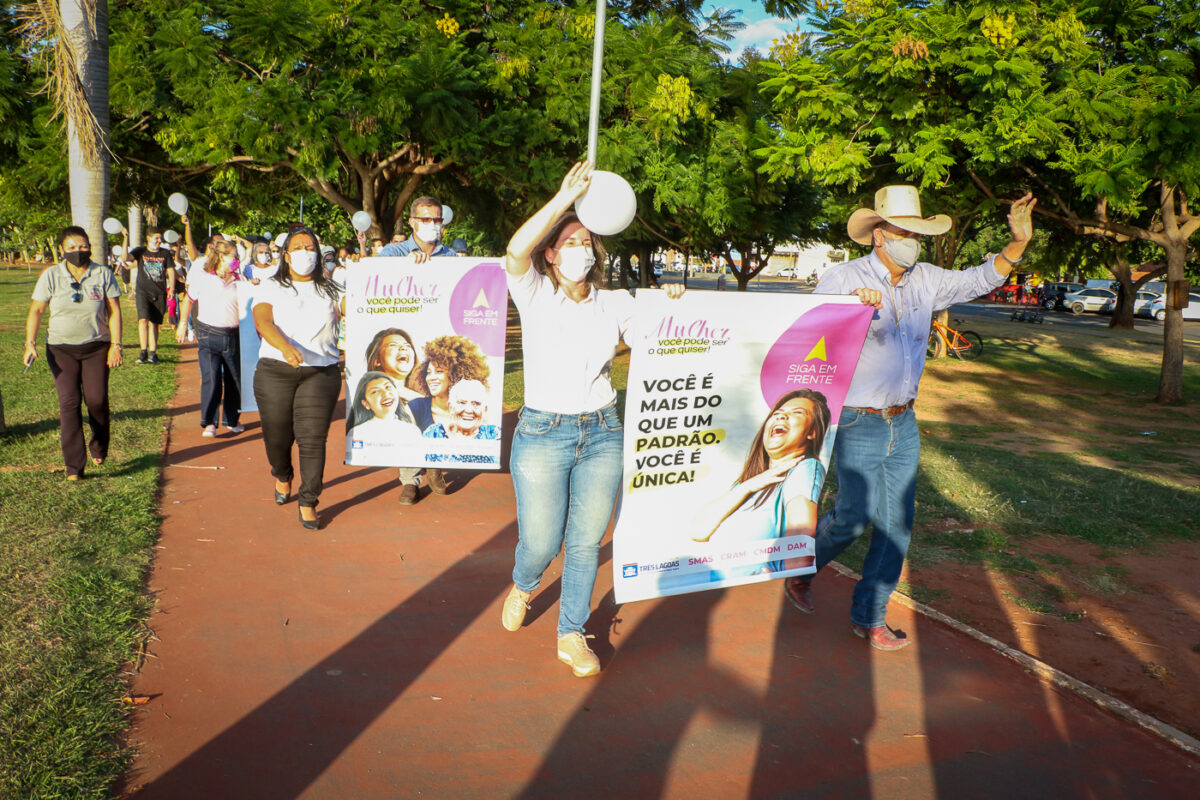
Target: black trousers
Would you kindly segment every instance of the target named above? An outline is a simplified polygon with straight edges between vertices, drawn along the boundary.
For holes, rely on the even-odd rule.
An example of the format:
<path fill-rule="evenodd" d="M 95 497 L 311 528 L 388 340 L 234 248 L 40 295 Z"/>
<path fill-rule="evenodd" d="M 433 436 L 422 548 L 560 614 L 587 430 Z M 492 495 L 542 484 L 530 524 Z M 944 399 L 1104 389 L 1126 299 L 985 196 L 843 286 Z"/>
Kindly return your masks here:
<path fill-rule="evenodd" d="M 105 341 L 98 341 L 78 345 L 48 344 L 46 351 L 47 362 L 54 379 L 59 402 L 61 447 L 67 475 L 83 475 L 86 458 L 82 421 L 81 402 L 86 402 L 91 433 L 90 452 L 93 458 L 106 458 L 110 439 L 110 417 L 108 397 L 109 368 L 107 364 L 107 353 L 111 343 Z"/>
<path fill-rule="evenodd" d="M 222 328 L 196 322 L 197 354 L 201 375 L 201 426 L 217 425 L 220 421 L 219 416 L 223 409 L 225 424 L 232 428 L 239 423 L 241 396 L 240 341 L 238 328 Z"/>
<path fill-rule="evenodd" d="M 338 365 L 295 368 L 281 361 L 264 358 L 258 362 L 253 383 L 254 393 L 259 410 L 265 448 L 272 475 L 277 481 L 290 482 L 294 474 L 291 455 L 293 443 L 297 444 L 301 481 L 298 493 L 299 506 L 316 507 L 322 489 L 327 437 L 342 381 Z"/>

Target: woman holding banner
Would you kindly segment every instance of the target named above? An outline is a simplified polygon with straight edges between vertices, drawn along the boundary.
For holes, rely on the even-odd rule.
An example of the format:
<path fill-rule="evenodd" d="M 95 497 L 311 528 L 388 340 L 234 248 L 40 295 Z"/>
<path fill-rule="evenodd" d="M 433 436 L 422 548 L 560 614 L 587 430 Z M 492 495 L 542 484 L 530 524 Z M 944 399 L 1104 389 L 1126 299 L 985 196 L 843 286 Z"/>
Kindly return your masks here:
<path fill-rule="evenodd" d="M 605 269 L 605 252 L 600 239 L 585 228 L 570 209 L 589 187 L 592 163 L 576 163 L 564 178 L 559 192 L 513 234 L 504 261 L 510 294 L 520 313 L 523 334 L 525 403 L 514 436 L 510 464 L 516 496 L 519 538 L 515 553 L 514 584 L 503 604 L 502 625 L 511 632 L 519 629 L 545 568 L 564 549 L 557 655 L 579 678 L 599 673 L 601 664 L 586 642 L 584 625 L 590 614 L 591 595 L 597 571 L 599 546 L 611 518 L 622 475 L 622 429 L 609 374 L 618 341 L 629 331 L 634 305 L 630 292 L 599 289 Z M 666 287 L 672 298 L 683 294 L 682 285 Z"/>
<path fill-rule="evenodd" d="M 281 506 L 288 501 L 293 475 L 291 453 L 293 442 L 297 445 L 301 478 L 298 496 L 300 522 L 305 529 L 318 530 L 320 522 L 316 509 L 322 488 L 327 436 L 342 381 L 338 364 L 337 327 L 339 316 L 339 292 L 319 267 L 319 239 L 313 230 L 297 227 L 282 244 L 283 257 L 276 275 L 261 282 L 254 296 L 252 312 L 262 342 L 253 387 L 260 414 L 267 457 L 275 480 L 275 502 Z"/>
<path fill-rule="evenodd" d="M 787 392 L 776 402 L 757 432 L 738 480 L 729 490 L 701 509 L 695 520 L 695 541 L 707 542 L 715 537 L 720 544 L 731 547 L 776 538 L 814 535 L 817 518 L 817 504 L 825 473 L 819 458 L 831 416 L 825 396 L 811 388 Z M 712 570 L 713 580 L 793 569 L 814 564 L 814 553 L 810 550 L 804 557 Z"/>

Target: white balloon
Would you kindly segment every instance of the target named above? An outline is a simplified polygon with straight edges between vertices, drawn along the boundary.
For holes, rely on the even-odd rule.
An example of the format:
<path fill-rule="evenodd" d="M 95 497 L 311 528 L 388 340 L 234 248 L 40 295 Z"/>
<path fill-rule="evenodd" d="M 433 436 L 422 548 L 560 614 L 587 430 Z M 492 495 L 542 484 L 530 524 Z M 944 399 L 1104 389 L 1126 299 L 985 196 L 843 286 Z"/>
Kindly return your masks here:
<path fill-rule="evenodd" d="M 102 225 L 105 232 L 111 235 L 116 235 L 124 231 L 124 226 L 119 220 L 114 217 L 109 217 L 104 220 Z"/>
<path fill-rule="evenodd" d="M 123 256 L 123 248 L 119 245 L 114 245 L 111 249 L 112 254 L 118 257 Z"/>
<path fill-rule="evenodd" d="M 601 235 L 614 235 L 626 229 L 634 218 L 637 208 L 636 196 L 631 186 L 623 177 L 609 171 L 592 171 L 589 189 L 575 202 L 575 209 L 580 221 L 589 231 Z"/>
<path fill-rule="evenodd" d="M 365 232 L 370 228 L 372 223 L 370 215 L 364 211 L 357 211 L 351 218 L 352 224 L 355 229 L 360 232 Z"/>
<path fill-rule="evenodd" d="M 443 225 L 446 226 L 450 225 L 454 218 L 454 211 L 447 205 L 442 205 L 442 209 Z"/>
<path fill-rule="evenodd" d="M 183 215 L 187 213 L 189 206 L 188 199 L 181 193 L 178 192 L 171 194 L 168 198 L 167 202 L 169 209 L 178 215 Z"/>
<path fill-rule="evenodd" d="M 167 230 L 163 235 L 163 239 L 169 244 L 174 244 L 179 240 L 180 236 L 178 233 L 172 230 Z"/>

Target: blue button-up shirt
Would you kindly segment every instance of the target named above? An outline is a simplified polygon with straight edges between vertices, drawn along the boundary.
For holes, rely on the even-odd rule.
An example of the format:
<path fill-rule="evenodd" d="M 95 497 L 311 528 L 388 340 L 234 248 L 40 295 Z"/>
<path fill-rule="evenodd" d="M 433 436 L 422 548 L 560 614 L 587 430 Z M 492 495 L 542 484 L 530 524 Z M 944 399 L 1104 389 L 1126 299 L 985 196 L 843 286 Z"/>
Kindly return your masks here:
<path fill-rule="evenodd" d="M 820 294 L 848 294 L 859 288 L 877 289 L 882 292 L 882 308 L 875 313 L 867 334 L 854 376 L 845 400 L 845 405 L 880 409 L 904 404 L 916 398 L 925 361 L 928 337 L 933 313 L 984 294 L 1003 284 L 1006 278 L 995 271 L 994 256 L 980 265 L 964 271 L 945 270 L 928 263 L 918 263 L 904 274 L 898 285 L 892 286 L 889 270 L 873 251 L 866 256 L 835 266 L 826 271 L 814 291 Z"/>
<path fill-rule="evenodd" d="M 407 256 L 419 249 L 419 244 L 415 237 L 411 237 L 402 242 L 396 243 L 390 243 L 381 250 L 377 257 Z M 457 256 L 457 253 L 439 242 L 430 254 L 431 257 L 452 256 Z"/>

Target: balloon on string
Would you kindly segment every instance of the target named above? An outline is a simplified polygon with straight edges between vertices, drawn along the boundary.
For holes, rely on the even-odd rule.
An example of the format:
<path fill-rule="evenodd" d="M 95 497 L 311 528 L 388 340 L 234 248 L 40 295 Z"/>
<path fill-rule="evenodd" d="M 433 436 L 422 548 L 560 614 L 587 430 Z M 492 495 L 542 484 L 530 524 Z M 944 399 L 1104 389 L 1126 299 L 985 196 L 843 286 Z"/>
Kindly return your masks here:
<path fill-rule="evenodd" d="M 114 245 L 111 249 L 111 251 L 114 256 L 121 257 L 123 254 L 123 248 L 119 245 Z"/>
<path fill-rule="evenodd" d="M 575 210 L 580 221 L 589 231 L 601 235 L 613 235 L 621 232 L 627 228 L 634 218 L 637 208 L 636 196 L 630 184 L 621 176 L 607 171 L 592 171 L 589 189 L 575 202 Z"/>
<path fill-rule="evenodd" d="M 443 220 L 442 224 L 446 226 L 450 225 L 454 218 L 454 211 L 447 205 L 442 204 L 442 216 Z"/>
<path fill-rule="evenodd" d="M 370 215 L 365 211 L 357 211 L 351 218 L 352 225 L 358 232 L 365 232 L 371 227 L 372 221 Z"/>
<path fill-rule="evenodd" d="M 112 216 L 104 220 L 102 225 L 105 232 L 111 235 L 116 235 L 122 233 L 125 229 L 121 221 Z"/>
<path fill-rule="evenodd" d="M 176 192 L 169 196 L 167 202 L 169 208 L 176 214 L 181 216 L 187 213 L 189 206 L 188 200 L 182 193 Z"/>
<path fill-rule="evenodd" d="M 173 244 L 177 242 L 180 237 L 178 233 L 172 230 L 167 230 L 163 235 L 163 239 L 169 244 Z"/>

